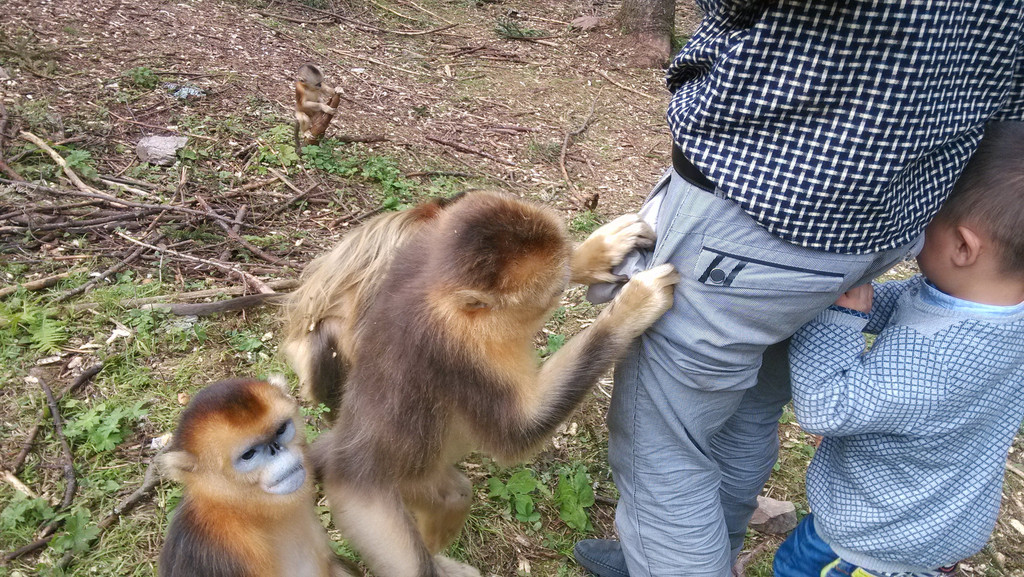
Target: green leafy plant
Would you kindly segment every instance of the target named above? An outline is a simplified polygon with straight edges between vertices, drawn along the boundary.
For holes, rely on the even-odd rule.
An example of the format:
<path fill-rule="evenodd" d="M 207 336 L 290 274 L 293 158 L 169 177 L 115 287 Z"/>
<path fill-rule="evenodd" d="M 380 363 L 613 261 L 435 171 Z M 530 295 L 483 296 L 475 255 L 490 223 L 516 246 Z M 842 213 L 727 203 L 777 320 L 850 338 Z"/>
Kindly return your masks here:
<path fill-rule="evenodd" d="M 316 439 L 327 426 L 325 415 L 331 412 L 331 409 L 321 402 L 316 407 L 301 406 L 300 410 L 305 420 L 306 441 L 311 443 Z"/>
<path fill-rule="evenodd" d="M 53 310 L 41 307 L 26 299 L 20 302 L 21 309 L 7 309 L 4 320 L 14 329 L 10 331 L 21 346 L 25 346 L 42 353 L 51 353 L 59 351 L 68 338 L 65 321 L 56 319 L 57 313 Z"/>
<path fill-rule="evenodd" d="M 114 405 L 102 402 L 86 410 L 67 423 L 64 429 L 66 437 L 77 445 L 82 445 L 94 454 L 112 450 L 121 443 L 130 431 L 129 426 L 148 413 L 141 400 L 130 406 Z M 70 408 L 74 408 L 82 403 L 70 399 L 67 403 Z"/>
<path fill-rule="evenodd" d="M 159 82 L 157 74 L 150 68 L 142 66 L 133 68 L 125 71 L 122 75 L 132 86 L 143 89 L 152 89 L 156 87 Z"/>
<path fill-rule="evenodd" d="M 265 170 L 267 164 L 278 166 L 286 168 L 294 165 L 300 160 L 294 144 L 294 127 L 289 124 L 281 124 L 273 127 L 266 132 L 261 140 L 263 144 L 257 148 L 255 155 L 256 165 Z"/>
<path fill-rule="evenodd" d="M 527 27 L 513 19 L 505 17 L 501 17 L 496 20 L 494 30 L 499 36 L 509 39 L 524 39 L 541 37 L 545 35 L 545 32 Z"/>
<path fill-rule="evenodd" d="M 19 527 L 36 526 L 52 519 L 55 515 L 53 508 L 43 499 L 29 497 L 20 492 L 16 492 L 9 502 L 0 513 L 0 532 L 6 533 Z"/>
<path fill-rule="evenodd" d="M 496 499 L 505 504 L 504 516 L 508 517 L 512 515 L 521 522 L 529 524 L 535 531 L 541 527 L 540 514 L 536 509 L 532 494 L 538 490 L 542 493 L 549 494 L 548 489 L 536 479 L 533 471 L 529 469 L 522 469 L 514 473 L 505 484 L 496 477 L 489 477 L 487 481 L 489 489 L 489 497 Z"/>
<path fill-rule="evenodd" d="M 229 343 L 236 351 L 243 352 L 253 352 L 261 350 L 264 346 L 264 343 L 259 336 L 256 336 L 244 331 L 230 330 L 226 332 Z"/>
<path fill-rule="evenodd" d="M 547 335 L 547 342 L 545 346 L 540 349 L 539 353 L 542 358 L 545 358 L 553 354 L 563 346 L 566 340 L 566 335 L 552 333 Z"/>
<path fill-rule="evenodd" d="M 62 514 L 64 532 L 57 536 L 50 542 L 50 546 L 58 552 L 66 552 L 81 553 L 87 550 L 90 544 L 101 532 L 98 526 L 90 523 L 91 516 L 88 511 L 77 506 L 71 513 Z"/>
<path fill-rule="evenodd" d="M 90 179 L 94 179 L 99 176 L 95 168 L 95 162 L 89 151 L 68 147 L 63 157 L 70 168 L 83 177 Z"/>
<path fill-rule="evenodd" d="M 587 514 L 587 509 L 595 504 L 595 500 L 590 477 L 584 465 L 579 464 L 574 469 L 560 473 L 557 487 L 554 494 L 554 500 L 559 509 L 559 518 L 570 527 L 582 532 L 592 531 L 593 527 Z"/>

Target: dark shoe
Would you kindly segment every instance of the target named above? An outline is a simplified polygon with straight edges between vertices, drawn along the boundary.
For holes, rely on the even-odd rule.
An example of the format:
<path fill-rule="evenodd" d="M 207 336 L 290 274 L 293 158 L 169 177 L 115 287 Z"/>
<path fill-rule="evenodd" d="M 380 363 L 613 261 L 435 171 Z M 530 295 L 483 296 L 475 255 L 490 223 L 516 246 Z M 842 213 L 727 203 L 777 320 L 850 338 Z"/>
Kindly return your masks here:
<path fill-rule="evenodd" d="M 629 577 L 624 555 L 619 542 L 615 540 L 599 539 L 586 539 L 577 543 L 574 548 L 574 555 L 579 565 L 598 577 Z"/>

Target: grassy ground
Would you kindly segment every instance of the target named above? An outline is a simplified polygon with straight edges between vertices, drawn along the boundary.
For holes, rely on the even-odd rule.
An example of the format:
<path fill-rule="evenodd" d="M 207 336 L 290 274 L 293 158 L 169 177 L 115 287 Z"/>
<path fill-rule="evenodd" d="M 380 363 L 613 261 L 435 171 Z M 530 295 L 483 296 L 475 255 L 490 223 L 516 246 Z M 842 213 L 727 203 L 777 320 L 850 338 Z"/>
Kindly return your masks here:
<path fill-rule="evenodd" d="M 18 176 L 50 187 L 49 191 L 0 183 L 0 289 L 55 275 L 65 275 L 46 289 L 19 288 L 0 298 L 0 493 L 0 550 L 7 554 L 38 539 L 52 523 L 57 529 L 47 544 L 0 567 L 0 575 L 153 575 L 164 531 L 182 492 L 174 483 L 160 481 L 122 516 L 110 514 L 142 486 L 150 460 L 192 394 L 220 377 L 290 373 L 277 354 L 279 324 L 272 306 L 204 317 L 179 316 L 145 307 L 138 299 L 177 300 L 180 294 L 210 289 L 218 301 L 246 284 L 211 261 L 270 283 L 294 280 L 305 263 L 370 213 L 476 187 L 499 187 L 554 206 L 579 238 L 613 216 L 636 209 L 669 160 L 661 72 L 619 68 L 625 47 L 611 28 L 581 31 L 567 25 L 578 15 L 608 16 L 616 6 L 582 0 L 561 2 L 381 1 L 240 2 L 140 0 L 127 7 L 114 0 L 9 1 L 0 20 L 0 156 Z M 607 465 L 605 416 L 611 384 L 606 380 L 548 445 L 527 465 L 505 469 L 476 454 L 463 465 L 477 492 L 469 523 L 450 553 L 496 575 L 579 576 L 570 548 L 581 537 L 612 537 L 615 491 Z M 316 60 L 344 95 L 342 110 L 324 146 L 298 153 L 291 143 L 290 78 L 299 63 Z M 1002 511 L 991 545 L 960 569 L 964 576 L 1024 576 L 1024 476 L 1008 472 Z M 815 450 L 789 412 L 781 421 L 782 455 L 764 494 L 795 501 L 804 514 L 803 473 Z M 536 342 L 540 356 L 550 353 L 597 314 L 574 288 Z M 173 167 L 153 167 L 135 160 L 134 143 L 149 133 L 189 136 Z M 141 209 L 85 196 L 53 159 L 20 132 L 35 134 L 54 148 L 90 190 L 161 209 Z M 770 576 L 770 558 L 781 538 L 750 532 L 748 575 Z M 64 454 L 40 379 L 59 397 L 85 371 L 102 363 L 101 370 L 57 402 L 71 457 Z M 237 239 L 224 232 L 211 213 L 230 220 L 245 209 Z M 678 20 L 683 34 L 694 25 L 692 3 L 680 2 Z M 311 439 L 324 427 L 317 406 L 305 408 Z M 196 87 L 203 95 L 179 101 L 169 84 Z M 1024 472 L 1024 442 L 1019 437 L 1010 460 Z M 68 462 L 72 463 L 78 490 L 65 500 Z M 160 250 L 143 250 L 125 238 L 150 240 Z M 511 27 L 536 40 L 508 40 Z M 340 554 L 352 554 L 332 529 Z"/>

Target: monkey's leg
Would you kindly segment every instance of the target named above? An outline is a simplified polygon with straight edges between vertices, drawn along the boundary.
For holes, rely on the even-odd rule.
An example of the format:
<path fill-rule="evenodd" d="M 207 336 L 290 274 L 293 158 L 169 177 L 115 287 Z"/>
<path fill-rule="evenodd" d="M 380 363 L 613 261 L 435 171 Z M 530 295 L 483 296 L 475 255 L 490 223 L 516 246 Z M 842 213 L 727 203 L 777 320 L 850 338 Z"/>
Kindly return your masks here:
<path fill-rule="evenodd" d="M 439 556 L 435 559 L 430 553 L 397 491 L 389 488 L 375 489 L 360 487 L 336 477 L 325 482 L 325 489 L 335 523 L 344 535 L 363 558 L 377 577 L 479 577 L 479 572 L 468 566 Z"/>
<path fill-rule="evenodd" d="M 434 554 L 438 553 L 455 539 L 464 524 L 469 512 L 472 498 L 470 481 L 453 466 L 444 466 L 427 480 L 406 486 L 402 492 L 406 505 L 412 513 L 428 550 Z"/>
<path fill-rule="evenodd" d="M 654 246 L 655 232 L 636 214 L 625 214 L 599 228 L 574 250 L 570 265 L 572 282 L 583 284 L 594 284 L 600 282 L 616 282 L 621 280 L 610 269 L 620 263 L 630 251 L 636 248 L 648 248 Z"/>

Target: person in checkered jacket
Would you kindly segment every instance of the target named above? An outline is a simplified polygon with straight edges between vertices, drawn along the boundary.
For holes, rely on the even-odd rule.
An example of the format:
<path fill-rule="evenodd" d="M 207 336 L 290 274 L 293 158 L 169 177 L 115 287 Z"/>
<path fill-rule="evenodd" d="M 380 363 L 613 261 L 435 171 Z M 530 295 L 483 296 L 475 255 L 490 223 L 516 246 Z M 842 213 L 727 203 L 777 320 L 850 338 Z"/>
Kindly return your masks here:
<path fill-rule="evenodd" d="M 926 229 L 924 246 L 917 259 L 922 274 L 907 280 L 855 287 L 795 334 L 790 349 L 793 400 L 798 422 L 806 430 L 824 437 L 807 473 L 807 496 L 812 511 L 779 549 L 774 562 L 775 577 L 802 577 L 864 575 L 930 575 L 951 572 L 953 564 L 982 550 L 997 520 L 1007 454 L 1024 416 L 1024 122 L 992 125 L 942 209 Z M 866 354 L 863 332 L 878 335 Z"/>
<path fill-rule="evenodd" d="M 642 209 L 658 235 L 655 246 L 627 258 L 632 271 L 671 262 L 682 275 L 672 309 L 635 342 L 628 356 L 617 365 L 609 415 L 609 461 L 620 496 L 614 521 L 619 540 L 585 539 L 574 548 L 580 565 L 601 577 L 728 577 L 742 548 L 746 529 L 778 454 L 778 420 L 791 396 L 788 356 L 790 336 L 853 287 L 862 285 L 920 249 L 922 231 L 942 205 L 991 121 L 1024 121 L 1024 0 L 695 0 L 705 17 L 666 72 L 671 97 L 666 118 L 673 137 L 673 164 Z"/>

